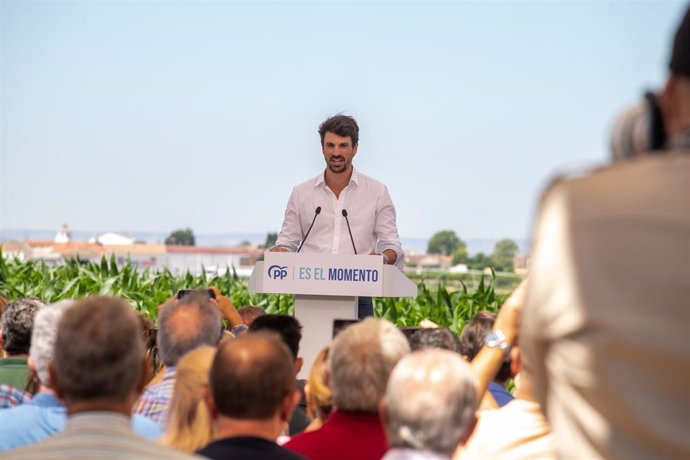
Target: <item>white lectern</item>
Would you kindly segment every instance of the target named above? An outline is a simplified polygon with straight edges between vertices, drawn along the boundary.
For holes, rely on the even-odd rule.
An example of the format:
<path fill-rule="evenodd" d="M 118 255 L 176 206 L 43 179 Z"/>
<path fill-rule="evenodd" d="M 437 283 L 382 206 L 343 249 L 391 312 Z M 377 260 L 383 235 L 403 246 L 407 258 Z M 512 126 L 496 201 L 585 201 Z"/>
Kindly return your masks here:
<path fill-rule="evenodd" d="M 383 297 L 417 297 L 417 287 L 396 267 L 383 264 L 382 256 L 369 255 L 298 254 L 294 253 L 266 252 L 264 261 L 256 264 L 249 281 L 249 291 L 255 293 L 295 294 L 295 316 L 303 327 L 303 336 L 300 346 L 300 354 L 304 359 L 304 366 L 297 378 L 306 378 L 313 362 L 320 350 L 332 341 L 333 320 L 338 319 L 357 319 L 359 296 Z"/>

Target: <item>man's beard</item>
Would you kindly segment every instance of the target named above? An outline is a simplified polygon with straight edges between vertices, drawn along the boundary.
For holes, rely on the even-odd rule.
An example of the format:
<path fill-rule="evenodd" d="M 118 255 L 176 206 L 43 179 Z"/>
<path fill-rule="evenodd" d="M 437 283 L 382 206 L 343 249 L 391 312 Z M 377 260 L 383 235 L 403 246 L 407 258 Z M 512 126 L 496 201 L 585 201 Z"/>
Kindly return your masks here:
<path fill-rule="evenodd" d="M 347 164 L 343 158 L 343 161 L 338 163 L 334 164 L 330 160 L 328 163 L 328 169 L 332 172 L 337 174 L 340 173 L 346 172 L 348 168 L 347 169 Z M 341 158 L 343 157 L 334 157 L 337 158 Z"/>

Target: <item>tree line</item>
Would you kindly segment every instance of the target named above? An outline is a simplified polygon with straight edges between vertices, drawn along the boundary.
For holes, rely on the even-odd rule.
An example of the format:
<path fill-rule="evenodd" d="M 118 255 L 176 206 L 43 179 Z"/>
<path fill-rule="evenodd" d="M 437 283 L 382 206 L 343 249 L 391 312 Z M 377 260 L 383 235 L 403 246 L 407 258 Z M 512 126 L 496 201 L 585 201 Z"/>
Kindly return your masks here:
<path fill-rule="evenodd" d="M 465 242 L 460 239 L 454 231 L 448 230 L 444 230 L 435 233 L 429 241 L 427 247 L 427 253 L 432 254 L 440 254 L 448 256 L 452 256 L 452 265 L 465 264 L 471 269 L 482 270 L 487 267 L 491 267 L 497 271 L 501 271 L 510 272 L 514 271 L 514 259 L 518 252 L 519 248 L 516 242 L 511 239 L 503 239 L 497 242 L 491 255 L 488 255 L 481 252 L 471 257 L 469 256 Z"/>
<path fill-rule="evenodd" d="M 471 257 L 469 256 L 465 242 L 461 240 L 453 230 L 443 230 L 435 233 L 429 241 L 427 247 L 427 254 L 440 254 L 452 257 L 452 265 L 465 264 L 471 269 L 482 270 L 487 267 L 492 267 L 495 271 L 514 272 L 514 259 L 518 252 L 519 248 L 516 242 L 511 239 L 503 239 L 497 242 L 492 254 L 488 255 L 481 252 Z M 165 245 L 176 245 L 195 246 L 195 236 L 190 228 L 174 230 L 165 240 Z M 264 244 L 258 247 L 269 248 L 274 245 L 277 238 L 277 233 L 268 233 Z"/>

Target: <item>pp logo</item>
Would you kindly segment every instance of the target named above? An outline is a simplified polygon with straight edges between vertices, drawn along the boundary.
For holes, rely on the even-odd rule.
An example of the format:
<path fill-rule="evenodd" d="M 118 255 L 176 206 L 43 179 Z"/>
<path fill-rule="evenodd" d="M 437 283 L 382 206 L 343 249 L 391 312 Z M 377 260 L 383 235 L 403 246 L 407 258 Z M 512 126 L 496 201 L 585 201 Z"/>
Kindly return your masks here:
<path fill-rule="evenodd" d="M 287 270 L 287 266 L 286 266 L 273 265 L 268 268 L 268 276 L 273 279 L 280 279 L 280 280 L 284 279 L 287 275 L 288 274 Z"/>

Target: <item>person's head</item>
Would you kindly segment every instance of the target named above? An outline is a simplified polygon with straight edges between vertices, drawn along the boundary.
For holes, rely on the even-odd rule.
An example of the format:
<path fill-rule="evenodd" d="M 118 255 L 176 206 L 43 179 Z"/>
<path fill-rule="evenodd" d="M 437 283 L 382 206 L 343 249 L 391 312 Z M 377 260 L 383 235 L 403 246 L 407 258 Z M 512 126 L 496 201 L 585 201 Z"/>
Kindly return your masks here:
<path fill-rule="evenodd" d="M 319 127 L 319 132 L 322 147 L 325 147 L 325 135 L 330 132 L 340 137 L 347 138 L 349 137 L 349 139 L 353 148 L 358 146 L 359 134 L 359 128 L 357 122 L 353 117 L 339 114 L 326 119 Z"/>
<path fill-rule="evenodd" d="M 74 304 L 75 302 L 71 300 L 65 300 L 42 308 L 36 314 L 34 320 L 29 357 L 29 366 L 36 375 L 40 384 L 49 388 L 51 387 L 48 370 L 48 364 L 53 360 L 55 348 L 55 344 L 58 328 L 58 323 L 65 310 Z"/>
<path fill-rule="evenodd" d="M 202 345 L 216 346 L 221 337 L 222 330 L 220 312 L 211 302 L 209 297 L 200 293 L 193 293 L 189 295 L 162 306 L 159 316 L 159 327 L 157 337 L 158 352 L 164 364 L 169 367 L 175 366 L 181 357 L 190 351 Z"/>
<path fill-rule="evenodd" d="M 119 298 L 94 296 L 80 300 L 65 310 L 59 322 L 53 360 L 48 366 L 52 389 L 65 403 L 69 412 L 100 409 L 129 412 L 134 402 L 143 389 L 146 377 L 146 366 L 141 327 L 134 309 Z"/>
<path fill-rule="evenodd" d="M 410 336 L 409 341 L 411 350 L 414 351 L 427 348 L 436 348 L 454 351 L 456 348 L 456 343 L 455 334 L 447 328 L 423 328 L 416 331 Z"/>
<path fill-rule="evenodd" d="M 690 136 L 690 9 L 689 7 L 675 34 L 669 67 L 670 73 L 660 99 L 660 106 L 669 140 L 672 144 L 680 136 Z"/>
<path fill-rule="evenodd" d="M 312 419 L 316 418 L 323 422 L 327 419 L 333 407 L 332 394 L 328 382 L 328 359 L 330 348 L 325 346 L 318 354 L 312 365 L 305 388 L 305 392 L 307 403 L 307 414 Z"/>
<path fill-rule="evenodd" d="M 267 314 L 256 318 L 249 328 L 249 332 L 253 333 L 261 331 L 266 331 L 278 333 L 280 337 L 290 350 L 294 361 L 298 361 L 299 351 L 299 346 L 302 336 L 301 331 L 302 327 L 296 318 L 292 316 L 279 314 Z"/>
<path fill-rule="evenodd" d="M 163 364 L 160 359 L 157 344 L 157 329 L 153 321 L 149 317 L 142 313 L 139 313 L 138 315 L 142 329 L 142 338 L 145 348 L 147 361 L 149 368 L 149 379 L 154 378 L 159 371 L 163 368 Z"/>
<path fill-rule="evenodd" d="M 272 423 L 276 426 L 279 433 L 283 423 L 289 420 L 293 409 L 299 399 L 299 394 L 295 389 L 295 376 L 291 352 L 277 334 L 268 332 L 259 332 L 252 334 L 247 334 L 221 345 L 214 359 L 210 373 L 210 392 L 206 398 L 214 419 L 245 421 L 249 420 Z"/>
<path fill-rule="evenodd" d="M 237 309 L 238 312 L 242 318 L 243 322 L 246 326 L 250 326 L 254 320 L 258 317 L 266 314 L 265 310 L 259 307 L 251 306 L 247 306 Z"/>
<path fill-rule="evenodd" d="M 358 149 L 359 131 L 358 125 L 354 118 L 343 115 L 335 115 L 322 123 L 319 127 L 319 131 L 323 153 L 328 169 L 333 173 L 347 173 L 351 171 L 352 160 L 356 154 Z"/>
<path fill-rule="evenodd" d="M 460 353 L 468 359 L 468 361 L 472 361 L 482 348 L 484 344 L 486 336 L 493 330 L 494 323 L 496 319 L 496 315 L 487 311 L 479 311 L 464 327 L 460 335 Z M 512 377 L 510 355 L 507 355 L 495 378 L 499 382 L 505 382 Z"/>
<path fill-rule="evenodd" d="M 211 440 L 213 433 L 212 419 L 209 410 L 202 397 L 203 391 L 209 384 L 209 374 L 216 351 L 215 347 L 201 346 L 188 353 L 180 359 L 176 367 L 176 379 L 168 417 L 166 432 L 161 441 L 165 445 L 186 452 L 193 452 L 206 445 Z"/>
<path fill-rule="evenodd" d="M 402 358 L 391 374 L 380 413 L 388 441 L 389 447 L 432 451 L 450 456 L 458 446 L 466 441 L 475 426 L 475 413 L 477 408 L 476 385 L 470 366 L 455 352 L 437 349 L 425 349 L 413 353 Z"/>
<path fill-rule="evenodd" d="M 401 357 L 410 352 L 409 344 L 403 333 L 387 320 L 367 318 L 362 322 L 349 326 L 338 335 L 332 343 L 328 366 L 334 406 L 340 410 L 353 411 L 376 412 L 383 396 L 390 373 Z"/>
<path fill-rule="evenodd" d="M 6 304 L 0 319 L 0 343 L 4 352 L 8 355 L 25 355 L 29 353 L 31 342 L 31 338 L 35 315 L 38 310 L 46 305 L 43 302 L 35 298 L 26 297 L 10 302 Z"/>

